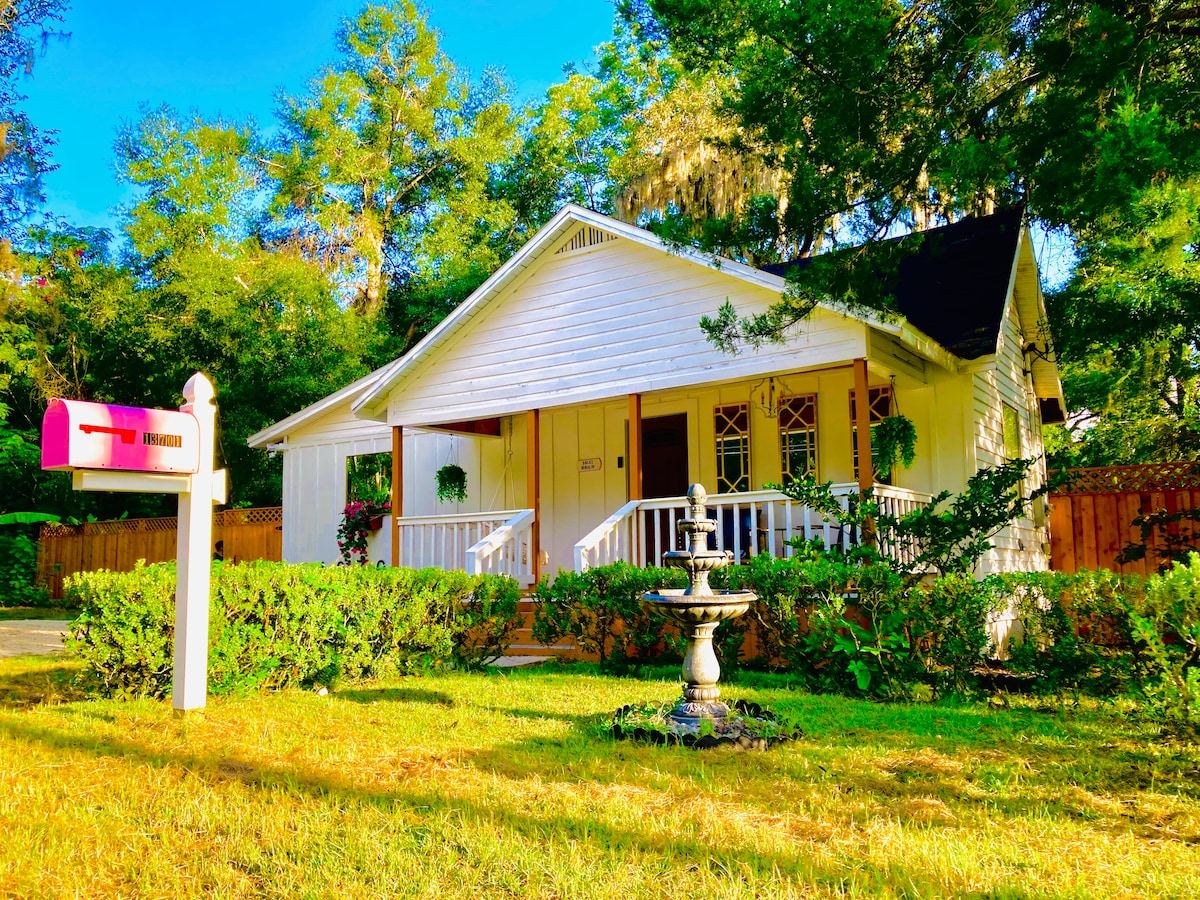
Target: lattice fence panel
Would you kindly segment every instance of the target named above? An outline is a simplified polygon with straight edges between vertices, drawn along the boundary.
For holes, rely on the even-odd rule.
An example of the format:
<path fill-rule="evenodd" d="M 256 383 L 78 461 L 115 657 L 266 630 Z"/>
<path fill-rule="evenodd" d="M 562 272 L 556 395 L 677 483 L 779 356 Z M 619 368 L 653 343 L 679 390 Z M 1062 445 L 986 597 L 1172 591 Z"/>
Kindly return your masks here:
<path fill-rule="evenodd" d="M 40 534 L 38 566 L 39 580 L 48 587 L 54 599 L 63 597 L 63 580 L 73 573 L 101 569 L 129 572 L 140 558 L 150 563 L 175 559 L 178 525 L 176 516 L 83 523 L 79 525 L 43 524 Z M 282 507 L 225 510 L 213 514 L 213 554 L 228 561 L 237 562 L 261 559 L 279 561 L 282 557 Z"/>
<path fill-rule="evenodd" d="M 1200 463 L 1192 462 L 1171 463 L 1072 469 L 1065 472 L 1067 480 L 1055 493 L 1075 495 L 1080 494 L 1130 493 L 1177 490 L 1190 490 L 1200 488 Z"/>
<path fill-rule="evenodd" d="M 1168 540 L 1180 540 L 1186 544 L 1200 543 L 1200 527 L 1186 518 L 1168 526 L 1169 538 L 1156 530 L 1144 537 L 1134 521 L 1140 517 L 1161 513 L 1176 514 L 1200 507 L 1200 463 L 1169 463 L 1162 464 L 1069 470 L 1069 483 L 1050 495 L 1051 568 L 1068 573 L 1084 569 L 1103 569 L 1139 574 L 1152 574 L 1167 557 Z M 1119 561 L 1122 550 L 1130 544 L 1146 546 L 1146 558 L 1123 562 Z"/>
<path fill-rule="evenodd" d="M 219 512 L 214 514 L 214 526 L 223 527 L 240 525 L 261 524 L 282 524 L 282 507 L 265 508 L 232 509 Z"/>

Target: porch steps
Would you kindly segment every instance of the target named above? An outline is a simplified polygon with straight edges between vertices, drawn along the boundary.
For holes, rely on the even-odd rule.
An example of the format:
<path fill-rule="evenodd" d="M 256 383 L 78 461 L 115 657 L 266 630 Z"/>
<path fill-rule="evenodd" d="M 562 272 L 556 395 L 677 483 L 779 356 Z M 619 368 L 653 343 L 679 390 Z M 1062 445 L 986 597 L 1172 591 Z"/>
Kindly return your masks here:
<path fill-rule="evenodd" d="M 565 638 L 552 645 L 537 644 L 532 635 L 532 620 L 535 601 L 523 597 L 519 602 L 518 611 L 521 617 L 521 624 L 515 632 L 514 640 L 508 649 L 508 655 L 519 656 L 571 659 L 577 657 L 577 649 L 572 639 Z"/>

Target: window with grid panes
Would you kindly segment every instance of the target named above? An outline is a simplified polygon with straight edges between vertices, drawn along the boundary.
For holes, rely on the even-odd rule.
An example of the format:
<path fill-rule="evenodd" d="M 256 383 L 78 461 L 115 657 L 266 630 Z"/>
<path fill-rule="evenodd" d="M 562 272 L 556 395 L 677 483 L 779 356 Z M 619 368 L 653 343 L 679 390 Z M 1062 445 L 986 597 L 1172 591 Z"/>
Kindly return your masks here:
<path fill-rule="evenodd" d="M 750 490 L 749 427 L 748 403 L 715 407 L 714 412 L 715 424 L 717 476 L 717 493 L 744 492 Z"/>
<path fill-rule="evenodd" d="M 892 390 L 888 385 L 868 389 L 869 416 L 869 425 L 872 432 L 871 446 L 872 450 L 872 461 L 875 480 L 883 484 L 891 484 L 893 474 L 890 468 L 886 471 L 881 471 L 882 463 L 877 454 L 878 446 L 873 434 L 876 426 L 885 418 L 891 414 L 892 400 Z M 857 434 L 857 414 L 856 391 L 850 390 L 851 446 L 852 450 L 854 477 L 856 481 L 859 476 L 859 468 Z"/>
<path fill-rule="evenodd" d="M 788 485 L 801 476 L 808 474 L 818 478 L 817 425 L 817 394 L 807 394 L 783 398 L 780 404 L 779 418 L 782 484 Z"/>

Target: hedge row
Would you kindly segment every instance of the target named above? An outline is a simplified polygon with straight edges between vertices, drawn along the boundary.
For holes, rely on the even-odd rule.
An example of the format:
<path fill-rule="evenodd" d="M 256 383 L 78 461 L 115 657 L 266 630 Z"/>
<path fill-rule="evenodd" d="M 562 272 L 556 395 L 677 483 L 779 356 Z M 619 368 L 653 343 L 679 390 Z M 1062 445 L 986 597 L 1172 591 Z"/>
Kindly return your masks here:
<path fill-rule="evenodd" d="M 387 672 L 409 672 L 447 665 L 471 668 L 504 653 L 518 624 L 518 583 L 507 577 L 400 568 L 342 567 L 259 562 L 238 565 L 213 563 L 210 612 L 208 681 L 211 694 L 250 689 L 356 681 Z M 69 648 L 84 660 L 96 689 L 108 696 L 166 696 L 171 690 L 174 631 L 175 565 L 163 562 L 122 573 L 102 571 L 73 575 L 66 584 L 67 602 L 82 609 L 68 639 Z"/>
<path fill-rule="evenodd" d="M 1025 573 L 976 579 L 951 575 L 910 584 L 885 565 L 831 554 L 774 560 L 764 555 L 713 574 L 714 586 L 753 590 L 759 597 L 746 616 L 724 623 L 716 635 L 717 650 L 727 675 L 746 664 L 790 672 L 810 690 L 896 698 L 976 694 L 994 687 L 998 677 L 1033 692 L 1063 699 L 1070 695 L 1136 696 L 1148 711 L 1165 720 L 1190 724 L 1200 715 L 1200 556 L 1150 579 L 1107 572 Z M 678 652 L 680 637 L 639 603 L 642 592 L 681 582 L 678 570 L 639 570 L 620 563 L 580 574 L 564 573 L 537 586 L 534 635 L 547 643 L 569 635 L 609 666 L 629 666 Z M 1019 623 L 1002 668 L 991 663 L 998 649 L 990 645 L 988 619 L 1012 617 Z"/>

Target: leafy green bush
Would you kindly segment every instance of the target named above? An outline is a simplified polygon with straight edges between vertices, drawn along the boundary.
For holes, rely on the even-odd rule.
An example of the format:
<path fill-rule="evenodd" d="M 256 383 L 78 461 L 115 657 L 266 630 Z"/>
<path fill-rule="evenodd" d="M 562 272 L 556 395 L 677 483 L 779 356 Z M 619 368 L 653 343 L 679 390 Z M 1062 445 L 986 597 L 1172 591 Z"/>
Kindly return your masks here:
<path fill-rule="evenodd" d="M 753 635 L 760 665 L 794 672 L 813 690 L 900 697 L 912 695 L 914 686 L 926 682 L 937 692 L 965 692 L 987 644 L 985 623 L 992 596 L 966 576 L 949 577 L 925 586 L 906 587 L 900 575 L 869 552 L 849 554 L 802 552 L 790 558 L 773 559 L 764 554 L 712 574 L 713 588 L 751 589 L 759 596 L 747 615 L 722 623 L 714 639 L 725 677 L 736 671 L 748 635 Z M 640 599 L 645 592 L 666 586 L 683 586 L 686 578 L 680 570 L 658 569 L 639 570 L 621 562 L 580 573 L 560 572 L 554 580 L 543 580 L 535 591 L 534 638 L 547 644 L 570 635 L 583 651 L 597 656 L 604 665 L 626 665 L 681 646 L 664 618 L 647 609 Z"/>
<path fill-rule="evenodd" d="M 602 666 L 622 665 L 645 660 L 659 654 L 672 643 L 666 619 L 646 608 L 641 595 L 662 588 L 679 588 L 687 585 L 683 570 L 660 568 L 639 569 L 621 561 L 580 573 L 560 571 L 554 580 L 543 578 L 533 591 L 534 606 L 532 634 L 540 643 L 551 644 L 566 636 L 571 636 L 582 651 L 597 656 Z"/>
<path fill-rule="evenodd" d="M 1141 686 L 1150 712 L 1169 722 L 1195 729 L 1196 714 L 1200 709 L 1200 554 L 1192 553 L 1187 564 L 1177 563 L 1166 573 L 1148 578 L 1143 598 L 1128 598 L 1129 617 L 1134 639 L 1145 651 L 1149 671 Z"/>
<path fill-rule="evenodd" d="M 906 625 L 905 592 L 901 577 L 889 567 L 877 561 L 858 559 L 855 554 L 822 553 L 807 563 L 808 575 L 815 589 L 815 601 L 809 617 L 809 631 L 805 641 L 805 651 L 814 679 L 813 687 L 822 690 L 850 693 L 857 691 L 883 698 L 905 697 L 920 673 L 913 668 L 917 661 Z"/>
<path fill-rule="evenodd" d="M 1139 656 L 1133 644 L 1127 611 L 1129 602 L 1134 601 L 1145 591 L 1142 577 L 1103 570 L 1066 574 L 1049 572 L 996 575 L 987 579 L 995 596 L 1011 601 L 1022 632 L 1010 648 L 1007 666 L 1011 672 L 1031 676 L 1026 689 L 1036 694 L 1057 696 L 1061 702 L 1067 695 L 1113 696 L 1126 690 L 1138 680 Z"/>
<path fill-rule="evenodd" d="M 386 671 L 416 671 L 441 665 L 475 666 L 504 652 L 519 622 L 517 582 L 501 576 L 469 576 L 464 573 L 396 568 L 344 567 L 257 562 L 240 565 L 214 563 L 210 612 L 209 690 L 215 694 L 248 689 L 361 680 Z M 102 571 L 74 575 L 66 584 L 67 597 L 82 608 L 67 644 L 87 663 L 95 686 L 107 696 L 166 695 L 172 678 L 175 566 L 166 562 L 121 573 Z"/>
<path fill-rule="evenodd" d="M 8 529 L 0 534 L 0 606 L 47 606 L 50 601 L 48 591 L 36 583 L 37 563 L 37 543 L 34 538 L 15 529 Z"/>
<path fill-rule="evenodd" d="M 921 677 L 932 689 L 935 696 L 967 696 L 978 692 L 978 671 L 993 649 L 987 627 L 989 616 L 1003 605 L 1004 600 L 990 581 L 979 582 L 965 572 L 948 574 L 913 586 L 905 597 L 903 608 L 907 631 Z"/>

